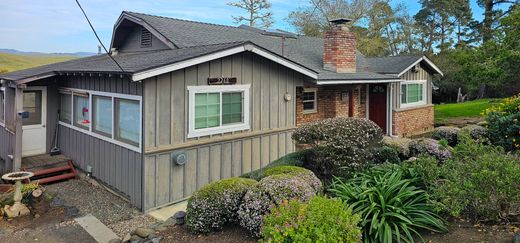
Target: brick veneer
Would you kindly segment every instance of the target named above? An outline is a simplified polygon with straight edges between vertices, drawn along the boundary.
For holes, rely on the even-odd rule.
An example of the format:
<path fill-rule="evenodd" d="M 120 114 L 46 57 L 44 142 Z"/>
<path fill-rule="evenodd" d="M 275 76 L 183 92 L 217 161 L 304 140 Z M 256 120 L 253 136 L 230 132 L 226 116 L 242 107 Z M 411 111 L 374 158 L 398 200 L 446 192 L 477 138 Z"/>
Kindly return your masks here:
<path fill-rule="evenodd" d="M 394 111 L 392 119 L 393 123 L 393 135 L 401 137 L 407 137 L 420 134 L 426 133 L 434 129 L 434 109 L 433 105 L 428 105 L 424 106 L 397 111 Z"/>
<path fill-rule="evenodd" d="M 296 125 L 300 125 L 306 123 L 324 119 L 338 117 L 348 117 L 349 111 L 349 103 L 348 99 L 344 101 L 341 98 L 342 91 L 352 90 L 354 101 L 354 117 L 366 117 L 366 87 L 361 85 L 360 89 L 353 87 L 324 86 L 311 87 L 313 88 L 317 88 L 317 111 L 313 113 L 304 113 L 302 96 L 303 88 L 298 88 L 296 99 Z"/>
<path fill-rule="evenodd" d="M 325 32 L 324 37 L 324 54 L 323 59 L 324 69 L 340 73 L 352 73 L 356 72 L 356 38 L 354 33 L 350 31 L 348 27 L 343 25 L 339 25 L 334 27 L 329 31 Z"/>

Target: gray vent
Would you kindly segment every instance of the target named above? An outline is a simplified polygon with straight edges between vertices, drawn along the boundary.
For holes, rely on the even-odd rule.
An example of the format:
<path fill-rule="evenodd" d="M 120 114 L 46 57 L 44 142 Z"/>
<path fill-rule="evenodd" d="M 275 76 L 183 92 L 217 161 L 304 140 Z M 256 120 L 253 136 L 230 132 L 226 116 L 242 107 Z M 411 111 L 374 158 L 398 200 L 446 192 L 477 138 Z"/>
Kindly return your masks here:
<path fill-rule="evenodd" d="M 151 47 L 152 45 L 152 36 L 151 32 L 146 29 L 143 28 L 141 31 L 141 47 Z"/>

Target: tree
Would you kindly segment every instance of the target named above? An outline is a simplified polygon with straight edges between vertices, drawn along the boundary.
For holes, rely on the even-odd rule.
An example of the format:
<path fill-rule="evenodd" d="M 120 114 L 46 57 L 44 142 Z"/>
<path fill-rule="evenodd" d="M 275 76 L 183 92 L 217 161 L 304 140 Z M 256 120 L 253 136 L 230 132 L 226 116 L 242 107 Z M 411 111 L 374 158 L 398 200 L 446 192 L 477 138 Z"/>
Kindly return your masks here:
<path fill-rule="evenodd" d="M 497 10 L 497 6 L 505 4 L 516 4 L 520 3 L 520 0 L 477 0 L 478 4 L 484 9 L 484 18 L 481 24 L 480 30 L 482 35 L 482 42 L 487 42 L 493 38 L 494 30 L 493 26 L 499 23 L 500 19 L 506 15 L 510 11 L 505 11 Z"/>
<path fill-rule="evenodd" d="M 273 21 L 271 9 L 271 3 L 268 2 L 268 0 L 238 0 L 240 1 L 228 3 L 229 6 L 237 7 L 246 10 L 250 16 L 245 17 L 243 16 L 233 16 L 235 23 L 248 22 L 249 26 L 253 27 L 257 27 L 268 28 L 273 24 Z"/>

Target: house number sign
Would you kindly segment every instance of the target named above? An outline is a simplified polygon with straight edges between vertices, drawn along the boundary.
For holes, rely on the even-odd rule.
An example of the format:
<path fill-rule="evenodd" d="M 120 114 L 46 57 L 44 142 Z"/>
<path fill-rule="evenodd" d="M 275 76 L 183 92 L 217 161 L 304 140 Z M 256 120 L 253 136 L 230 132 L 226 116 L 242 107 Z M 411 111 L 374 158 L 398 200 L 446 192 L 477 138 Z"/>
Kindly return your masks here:
<path fill-rule="evenodd" d="M 208 78 L 208 85 L 229 85 L 236 84 L 237 82 L 237 78 L 235 77 L 219 77 L 215 78 Z"/>

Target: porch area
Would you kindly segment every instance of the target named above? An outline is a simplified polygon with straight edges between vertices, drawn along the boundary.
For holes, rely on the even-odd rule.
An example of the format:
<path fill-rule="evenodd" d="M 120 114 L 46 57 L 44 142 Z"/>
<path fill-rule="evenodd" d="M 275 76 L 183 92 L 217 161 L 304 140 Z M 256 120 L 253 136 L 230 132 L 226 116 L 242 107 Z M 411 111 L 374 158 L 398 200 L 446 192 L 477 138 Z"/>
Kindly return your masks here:
<path fill-rule="evenodd" d="M 29 171 L 34 173 L 34 176 L 30 180 L 39 184 L 45 184 L 65 180 L 72 179 L 77 176 L 77 172 L 71 159 L 64 155 L 56 155 L 52 156 L 48 154 L 44 154 L 40 155 L 32 156 L 22 158 L 22 162 L 21 171 Z"/>

